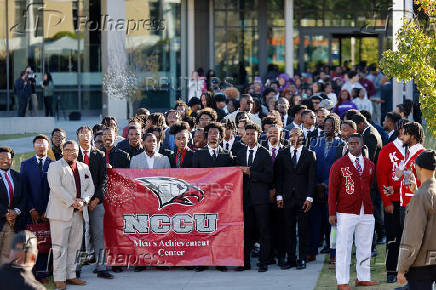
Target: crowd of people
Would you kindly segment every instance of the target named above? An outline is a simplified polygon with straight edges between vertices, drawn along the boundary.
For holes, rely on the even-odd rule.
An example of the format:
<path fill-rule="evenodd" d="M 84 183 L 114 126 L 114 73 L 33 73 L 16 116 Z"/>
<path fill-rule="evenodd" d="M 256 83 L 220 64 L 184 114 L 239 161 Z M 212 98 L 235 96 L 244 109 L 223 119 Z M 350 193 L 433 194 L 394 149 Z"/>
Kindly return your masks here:
<path fill-rule="evenodd" d="M 83 285 L 87 283 L 80 279 L 81 265 L 77 265 L 75 253 L 81 249 L 90 254 L 87 263 L 95 262 L 95 272 L 99 278 L 114 279 L 104 262 L 103 217 L 108 168 L 207 168 L 239 166 L 243 174 L 244 247 L 244 266 L 236 267 L 236 271 L 251 270 L 251 256 L 259 257 L 258 272 L 268 272 L 268 265 L 277 264 L 283 271 L 294 267 L 301 271 L 321 253 L 329 253 L 331 267 L 335 269 L 338 289 L 349 289 L 350 269 L 353 241 L 356 247 L 357 286 L 372 286 L 378 284 L 370 277 L 370 257 L 377 255 L 376 245 L 386 243 L 386 283 L 403 282 L 406 274 L 411 289 L 429 289 L 436 276 L 436 262 L 430 262 L 423 271 L 424 256 L 414 260 L 420 248 L 408 252 L 400 247 L 400 241 L 421 238 L 406 231 L 418 231 L 417 223 L 424 224 L 425 214 L 432 211 L 430 198 L 436 198 L 434 177 L 435 152 L 423 148 L 424 134 L 421 123 L 409 120 L 413 106 L 408 101 L 392 109 L 392 92 L 385 87 L 391 82 L 373 67 L 343 72 L 339 66 L 333 71 L 322 70 L 310 76 L 269 75 L 265 84 L 256 81 L 241 92 L 237 88 L 207 83 L 197 97 L 191 94 L 188 102 L 177 100 L 174 107 L 163 114 L 140 108 L 124 128 L 119 128 L 116 118 L 108 116 L 92 128 L 85 126 L 78 128 L 75 136 L 67 136 L 63 128 L 55 128 L 49 137 L 39 133 L 33 140 L 34 156 L 23 162 L 19 173 L 11 169 L 14 153 L 12 147 L 0 146 L 0 175 L 5 186 L 1 188 L 0 250 L 2 263 L 10 262 L 9 245 L 15 233 L 30 225 L 49 221 L 53 248 L 53 276 L 57 289 L 66 289 L 66 284 Z M 420 197 L 421 207 L 427 202 L 425 210 L 415 205 L 421 212 L 419 218 L 406 213 L 407 205 L 415 203 L 414 194 L 424 180 L 429 180 L 426 185 L 428 196 Z M 34 270 L 38 280 L 45 283 L 50 272 L 45 254 L 39 254 Z M 125 267 L 112 267 L 112 272 L 123 272 Z M 203 271 L 207 267 L 200 265 L 194 271 Z M 134 271 L 142 272 L 146 268 L 137 266 Z M 220 271 L 228 271 L 227 267 L 216 267 Z"/>

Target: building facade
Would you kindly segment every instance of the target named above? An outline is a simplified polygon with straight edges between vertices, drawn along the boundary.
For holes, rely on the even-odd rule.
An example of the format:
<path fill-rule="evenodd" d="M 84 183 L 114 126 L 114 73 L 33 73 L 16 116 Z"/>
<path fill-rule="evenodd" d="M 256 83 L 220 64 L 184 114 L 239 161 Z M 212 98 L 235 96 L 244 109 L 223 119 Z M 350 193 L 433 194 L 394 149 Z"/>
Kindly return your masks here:
<path fill-rule="evenodd" d="M 350 65 L 365 62 L 369 64 L 376 63 L 384 50 L 392 47 L 392 1 L 357 0 L 353 1 L 341 0 L 166 0 L 0 0 L 0 115 L 15 115 L 17 102 L 13 92 L 14 81 L 27 65 L 31 65 L 36 74 L 37 93 L 41 94 L 40 84 L 44 72 L 50 72 L 53 78 L 59 110 L 65 112 L 80 111 L 85 115 L 114 114 L 122 118 L 127 117 L 138 105 L 156 109 L 165 109 L 172 105 L 177 97 L 185 97 L 188 80 L 193 70 L 201 68 L 206 72 L 212 68 L 219 78 L 227 78 L 236 86 L 264 76 L 270 63 L 278 64 L 280 70 L 290 72 L 304 72 L 320 64 L 343 65 L 346 60 Z M 129 101 L 122 97 L 108 96 L 108 89 L 120 96 L 129 91 Z M 124 88 L 124 81 L 135 82 L 133 93 L 131 87 Z"/>

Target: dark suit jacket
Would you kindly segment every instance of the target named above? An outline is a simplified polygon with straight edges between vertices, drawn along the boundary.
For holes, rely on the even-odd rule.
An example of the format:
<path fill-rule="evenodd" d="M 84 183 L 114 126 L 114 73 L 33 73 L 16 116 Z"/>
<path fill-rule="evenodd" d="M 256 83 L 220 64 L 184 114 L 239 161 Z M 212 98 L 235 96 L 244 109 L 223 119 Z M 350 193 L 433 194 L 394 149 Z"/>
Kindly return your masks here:
<path fill-rule="evenodd" d="M 162 146 L 160 146 L 158 153 L 159 153 L 170 158 L 170 157 L 173 152 L 171 150 L 167 149 L 166 149 Z"/>
<path fill-rule="evenodd" d="M 232 156 L 236 156 L 239 151 L 244 149 L 245 147 L 245 146 L 240 140 L 240 138 L 236 139 L 236 136 L 235 139 L 231 149 Z M 221 142 L 220 146 L 225 150 L 223 142 Z"/>
<path fill-rule="evenodd" d="M 115 147 L 113 147 L 109 153 L 109 163 L 112 167 L 113 168 L 129 168 L 130 166 L 130 157 L 128 153 L 119 149 Z"/>
<path fill-rule="evenodd" d="M 369 159 L 375 164 L 377 163 L 379 153 L 383 145 L 381 137 L 377 130 L 373 127 L 369 126 L 363 134 L 363 139 L 364 143 L 368 148 Z"/>
<path fill-rule="evenodd" d="M 318 137 L 318 128 L 315 128 L 313 131 L 308 133 L 306 138 L 304 142 L 305 142 L 305 146 L 308 147 L 311 145 L 312 141 L 317 139 Z"/>
<path fill-rule="evenodd" d="M 383 144 L 385 145 L 392 142 L 397 138 L 398 138 L 398 134 L 397 131 L 393 131 L 395 132 L 391 135 L 390 139 L 389 137 L 386 144 Z"/>
<path fill-rule="evenodd" d="M 130 157 L 130 159 L 134 156 L 135 156 L 143 152 L 144 150 L 141 144 L 136 147 L 132 147 L 130 144 L 128 139 L 125 139 L 121 141 L 115 146 L 119 149 L 128 153 Z"/>
<path fill-rule="evenodd" d="M 218 155 L 216 159 L 217 160 L 213 160 L 209 153 L 208 147 L 207 146 L 195 152 L 194 151 L 192 162 L 192 168 L 209 168 L 224 167 L 228 167 L 233 166 L 234 162 L 233 161 L 232 153 L 226 151 L 221 148 L 223 147 L 218 146 Z"/>
<path fill-rule="evenodd" d="M 296 168 L 294 168 L 291 160 L 292 156 L 290 151 L 290 147 L 287 147 L 279 152 L 274 165 L 276 188 L 276 195 L 283 195 L 284 202 L 286 207 L 294 207 L 296 206 L 301 207 L 308 196 L 313 198 L 316 178 L 316 156 L 314 152 L 303 146 Z"/>
<path fill-rule="evenodd" d="M 252 166 L 250 168 L 250 175 L 248 176 L 244 174 L 243 181 L 243 201 L 245 206 L 250 205 L 256 205 L 269 204 L 269 191 L 273 177 L 273 164 L 271 155 L 267 149 L 259 145 L 259 146 L 255 155 Z M 246 146 L 244 150 L 239 151 L 236 157 L 236 165 L 247 167 L 247 151 L 250 147 Z"/>
<path fill-rule="evenodd" d="M 47 173 L 50 163 L 54 161 L 47 157 L 44 163 L 42 172 L 40 170 L 36 156 L 34 156 L 26 160 L 21 163 L 20 174 L 22 179 L 23 185 L 24 193 L 26 197 L 26 213 L 33 209 L 34 209 L 40 214 L 45 213 L 48 202 L 50 190 L 48 183 L 47 177 Z"/>
<path fill-rule="evenodd" d="M 23 187 L 21 175 L 17 172 L 11 169 L 10 170 L 10 174 L 13 180 L 14 187 L 13 200 L 11 210 L 16 208 L 20 209 L 21 213 L 16 219 L 14 229 L 15 233 L 25 228 L 24 221 L 24 217 L 26 213 L 26 199 Z M 4 183 L 0 177 L 0 228 L 2 229 L 6 220 L 5 214 L 7 214 L 9 207 L 9 199 L 8 192 Z"/>
<path fill-rule="evenodd" d="M 183 161 L 181 165 L 181 168 L 192 168 L 193 157 L 194 153 L 191 149 L 187 148 L 187 150 L 183 159 Z M 172 153 L 169 158 L 171 168 L 176 168 L 176 155 L 177 151 L 173 153 Z"/>
<path fill-rule="evenodd" d="M 91 148 L 89 155 L 89 169 L 91 173 L 93 181 L 95 188 L 95 192 L 91 200 L 98 196 L 100 201 L 99 203 L 103 202 L 107 181 L 107 172 L 106 161 L 104 152 L 94 148 Z M 78 161 L 83 162 L 83 157 L 82 152 L 83 151 L 79 150 Z"/>

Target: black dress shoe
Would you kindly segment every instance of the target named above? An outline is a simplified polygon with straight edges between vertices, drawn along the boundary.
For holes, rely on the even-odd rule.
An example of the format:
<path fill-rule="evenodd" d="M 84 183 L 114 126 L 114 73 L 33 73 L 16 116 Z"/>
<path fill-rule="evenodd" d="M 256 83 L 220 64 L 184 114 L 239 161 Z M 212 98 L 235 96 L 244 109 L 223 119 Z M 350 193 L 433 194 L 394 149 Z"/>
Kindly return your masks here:
<path fill-rule="evenodd" d="M 239 266 L 235 268 L 235 271 L 240 271 L 251 270 L 251 266 Z"/>
<path fill-rule="evenodd" d="M 199 266 L 195 268 L 195 272 L 201 272 L 207 269 L 207 266 Z"/>
<path fill-rule="evenodd" d="M 397 275 L 395 274 L 388 274 L 387 277 L 387 283 L 396 283 L 397 281 Z"/>
<path fill-rule="evenodd" d="M 136 266 L 134 270 L 134 272 L 141 272 L 146 270 L 146 266 Z"/>
<path fill-rule="evenodd" d="M 304 260 L 300 260 L 297 262 L 296 269 L 299 270 L 306 269 L 306 261 Z"/>
<path fill-rule="evenodd" d="M 268 266 L 264 264 L 261 264 L 258 269 L 258 272 L 267 272 L 268 270 Z"/>
<path fill-rule="evenodd" d="M 325 254 L 330 253 L 330 248 L 326 247 L 324 247 L 320 252 L 321 254 Z"/>
<path fill-rule="evenodd" d="M 227 272 L 227 267 L 225 266 L 216 266 L 216 270 L 223 272 Z"/>
<path fill-rule="evenodd" d="M 381 236 L 379 239 L 378 237 L 376 243 L 379 244 L 385 244 L 387 239 L 386 240 L 386 236 Z"/>
<path fill-rule="evenodd" d="M 116 273 L 124 272 L 123 271 L 123 270 L 121 266 L 112 266 L 112 271 Z"/>
<path fill-rule="evenodd" d="M 97 273 L 97 277 L 99 278 L 110 279 L 114 279 L 114 276 L 107 271 L 108 270 L 104 270 L 102 271 L 98 271 Z"/>

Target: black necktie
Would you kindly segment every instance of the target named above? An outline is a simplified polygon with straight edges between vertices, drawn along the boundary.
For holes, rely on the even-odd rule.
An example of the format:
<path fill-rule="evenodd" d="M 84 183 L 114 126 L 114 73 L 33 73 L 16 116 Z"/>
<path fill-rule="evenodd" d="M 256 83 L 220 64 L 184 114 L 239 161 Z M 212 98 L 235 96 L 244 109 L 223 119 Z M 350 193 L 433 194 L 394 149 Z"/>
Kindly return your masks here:
<path fill-rule="evenodd" d="M 181 153 L 179 150 L 176 155 L 176 168 L 180 168 L 181 166 Z"/>
<path fill-rule="evenodd" d="M 297 158 L 296 153 L 297 155 L 297 149 L 294 149 L 292 158 L 291 160 L 294 167 L 295 168 L 296 168 L 297 162 Z"/>
<path fill-rule="evenodd" d="M 217 158 L 215 150 L 211 151 L 213 152 L 212 157 L 215 162 Z"/>
<path fill-rule="evenodd" d="M 229 143 L 226 143 L 226 150 L 229 151 Z"/>
<path fill-rule="evenodd" d="M 251 167 L 253 163 L 253 156 L 254 150 L 249 150 L 249 155 L 247 164 L 249 168 L 250 167 Z"/>
<path fill-rule="evenodd" d="M 43 164 L 42 160 L 44 160 L 42 158 L 38 158 L 38 165 L 41 171 L 43 170 Z"/>

